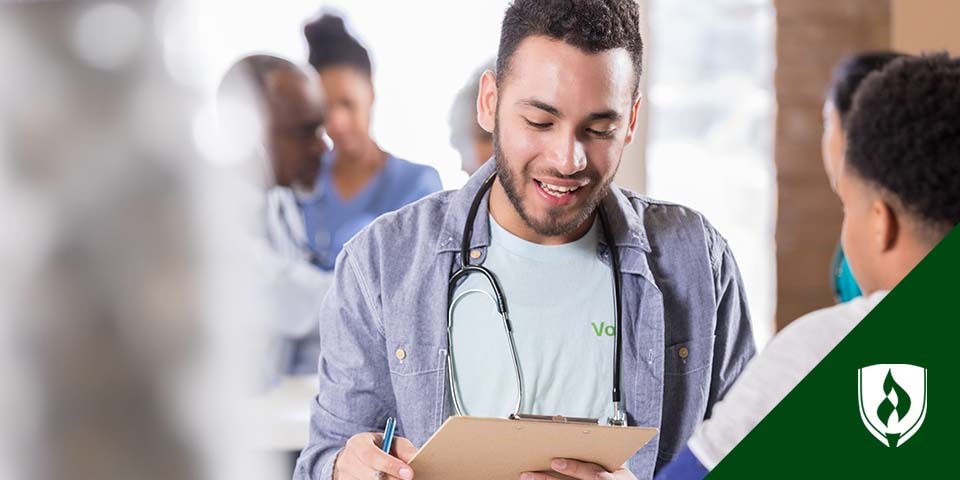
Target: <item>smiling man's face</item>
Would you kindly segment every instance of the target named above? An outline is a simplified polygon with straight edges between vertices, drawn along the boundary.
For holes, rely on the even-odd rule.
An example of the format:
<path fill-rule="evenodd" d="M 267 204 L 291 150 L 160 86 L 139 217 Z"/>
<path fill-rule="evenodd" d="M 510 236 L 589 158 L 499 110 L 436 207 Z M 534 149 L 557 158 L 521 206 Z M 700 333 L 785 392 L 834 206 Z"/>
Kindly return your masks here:
<path fill-rule="evenodd" d="M 493 85 L 492 74 L 488 73 L 482 82 L 480 98 L 481 125 L 493 127 L 498 180 L 495 192 L 501 188 L 529 233 L 551 244 L 550 238 L 580 235 L 590 226 L 586 223 L 606 193 L 617 170 L 624 147 L 633 137 L 639 100 L 633 100 L 637 79 L 629 53 L 623 47 L 590 54 L 566 43 L 540 36 L 532 36 L 522 41 L 510 61 L 510 68 L 498 89 Z M 495 104 L 494 108 L 482 108 L 492 99 Z"/>

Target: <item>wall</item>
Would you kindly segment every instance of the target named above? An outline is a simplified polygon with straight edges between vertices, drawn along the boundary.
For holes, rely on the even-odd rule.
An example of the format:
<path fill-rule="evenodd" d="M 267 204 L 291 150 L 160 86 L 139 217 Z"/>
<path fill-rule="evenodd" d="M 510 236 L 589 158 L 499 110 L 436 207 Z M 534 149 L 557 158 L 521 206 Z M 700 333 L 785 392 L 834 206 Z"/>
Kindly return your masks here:
<path fill-rule="evenodd" d="M 835 63 L 844 56 L 858 51 L 889 48 L 891 12 L 889 0 L 777 0 L 777 36 L 776 45 L 778 61 L 775 77 L 778 112 L 776 123 L 775 150 L 778 190 L 778 217 L 776 231 L 777 255 L 777 329 L 806 313 L 834 303 L 828 267 L 838 241 L 842 214 L 840 205 L 828 184 L 822 165 L 820 149 L 823 95 Z"/>
<path fill-rule="evenodd" d="M 954 0 L 892 0 L 892 44 L 896 49 L 911 53 L 919 53 L 925 51 L 948 50 L 953 56 L 960 53 L 960 3 Z"/>

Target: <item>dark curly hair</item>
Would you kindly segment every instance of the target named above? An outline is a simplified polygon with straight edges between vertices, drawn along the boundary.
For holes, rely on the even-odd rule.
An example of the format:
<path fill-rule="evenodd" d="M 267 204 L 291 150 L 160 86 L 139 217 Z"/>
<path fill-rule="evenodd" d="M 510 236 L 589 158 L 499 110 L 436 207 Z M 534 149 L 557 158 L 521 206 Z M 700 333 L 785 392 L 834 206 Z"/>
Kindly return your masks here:
<path fill-rule="evenodd" d="M 589 53 L 594 53 L 617 48 L 626 48 L 632 59 L 638 81 L 642 70 L 643 43 L 639 29 L 639 9 L 635 0 L 515 0 L 507 10 L 503 19 L 496 67 L 498 86 L 509 73 L 509 62 L 521 42 L 527 37 L 539 35 L 562 41 Z M 633 93 L 636 97 L 639 87 L 639 80 Z"/>
<path fill-rule="evenodd" d="M 960 222 L 960 60 L 941 54 L 916 57 L 907 57 L 896 60 L 881 71 L 873 73 L 866 78 L 855 95 L 853 108 L 848 119 L 846 163 L 860 176 L 893 196 L 907 214 L 918 220 L 939 239 Z"/>
<path fill-rule="evenodd" d="M 845 123 L 853 104 L 853 99 L 857 89 L 864 79 L 871 73 L 881 70 L 892 61 L 904 56 L 904 54 L 890 51 L 879 51 L 877 52 L 867 52 L 846 57 L 839 62 L 833 71 L 830 86 L 827 93 L 827 98 L 836 108 L 842 124 Z"/>
<path fill-rule="evenodd" d="M 306 24 L 304 28 L 304 33 L 309 49 L 309 63 L 318 71 L 330 66 L 347 66 L 353 68 L 369 77 L 372 75 L 372 66 L 367 50 L 351 35 L 347 31 L 342 18 L 334 15 L 326 14 L 319 18 Z"/>

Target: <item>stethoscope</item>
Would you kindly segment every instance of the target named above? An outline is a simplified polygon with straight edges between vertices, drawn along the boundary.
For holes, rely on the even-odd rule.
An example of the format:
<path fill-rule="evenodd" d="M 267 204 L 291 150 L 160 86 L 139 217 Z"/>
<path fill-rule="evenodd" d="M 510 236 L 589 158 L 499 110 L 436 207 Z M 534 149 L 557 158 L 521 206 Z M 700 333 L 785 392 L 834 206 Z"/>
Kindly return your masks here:
<path fill-rule="evenodd" d="M 462 299 L 471 294 L 481 294 L 493 301 L 502 321 L 512 357 L 518 394 L 514 409 L 508 418 L 523 420 L 561 420 L 570 422 L 599 423 L 597 419 L 556 417 L 524 414 L 520 413 L 524 397 L 524 387 L 519 358 L 505 298 L 496 275 L 484 266 L 471 264 L 469 254 L 474 222 L 484 195 L 489 191 L 497 176 L 494 172 L 482 185 L 473 200 L 467 216 L 464 228 L 460 252 L 460 268 L 450 276 L 448 284 L 448 339 L 447 360 L 448 376 L 456 415 L 463 416 L 464 412 L 459 392 L 454 365 L 453 344 L 453 313 L 456 306 Z M 612 417 L 607 419 L 607 424 L 615 426 L 627 426 L 621 402 L 620 375 L 622 345 L 621 340 L 621 289 L 618 251 L 614 243 L 603 206 L 597 209 L 605 241 L 609 248 L 613 273 L 616 319 L 616 326 L 612 396 L 614 413 Z M 492 295 L 483 289 L 470 289 L 456 294 L 458 283 L 472 274 L 478 274 L 486 279 L 491 288 Z"/>

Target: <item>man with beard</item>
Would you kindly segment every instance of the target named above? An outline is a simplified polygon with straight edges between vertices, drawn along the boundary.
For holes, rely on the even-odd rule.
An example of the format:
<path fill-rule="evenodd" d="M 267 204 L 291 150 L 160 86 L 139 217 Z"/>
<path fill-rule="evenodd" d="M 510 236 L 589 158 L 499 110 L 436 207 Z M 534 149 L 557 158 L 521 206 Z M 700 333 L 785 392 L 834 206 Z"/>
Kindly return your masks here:
<path fill-rule="evenodd" d="M 681 206 L 651 200 L 611 184 L 625 145 L 633 140 L 640 101 L 638 89 L 642 52 L 637 6 L 632 0 L 514 1 L 503 20 L 496 73 L 484 72 L 478 98 L 478 122 L 494 136 L 495 154 L 461 189 L 434 195 L 377 220 L 348 243 L 338 259 L 334 284 L 322 306 L 319 393 L 312 405 L 311 438 L 299 459 L 295 478 L 415 478 L 408 460 L 451 414 L 504 417 L 512 413 L 598 418 L 603 424 L 658 427 L 661 433 L 616 472 L 605 472 L 595 464 L 556 459 L 554 469 L 572 478 L 652 478 L 656 469 L 672 458 L 755 353 L 745 298 L 737 266 L 725 241 L 700 214 Z M 397 417 L 397 437 L 392 455 L 379 451 L 380 434 L 388 417 Z"/>

